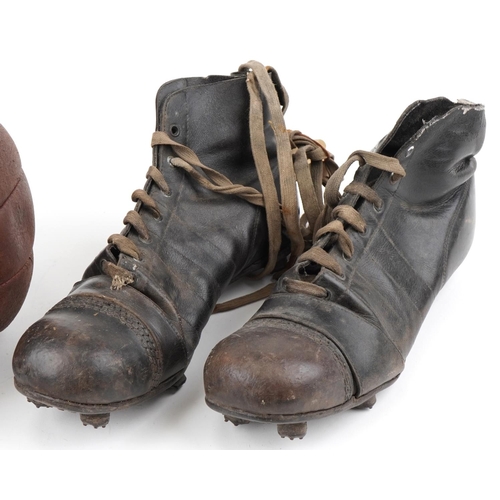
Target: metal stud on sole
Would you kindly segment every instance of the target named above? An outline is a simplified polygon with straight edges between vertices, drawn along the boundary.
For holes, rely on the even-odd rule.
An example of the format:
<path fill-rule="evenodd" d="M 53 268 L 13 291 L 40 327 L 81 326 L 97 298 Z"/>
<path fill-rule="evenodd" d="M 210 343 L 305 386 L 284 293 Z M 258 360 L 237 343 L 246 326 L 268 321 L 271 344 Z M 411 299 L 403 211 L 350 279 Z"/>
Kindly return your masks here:
<path fill-rule="evenodd" d="M 302 423 L 282 424 L 278 424 L 277 428 L 279 435 L 283 438 L 287 437 L 291 439 L 297 438 L 302 439 L 306 435 L 307 431 L 307 421 Z"/>
<path fill-rule="evenodd" d="M 176 390 L 177 390 L 185 383 L 187 379 L 185 375 L 181 375 L 183 376 L 176 382 L 172 385 L 172 388 Z"/>
<path fill-rule="evenodd" d="M 242 425 L 250 423 L 249 421 L 235 417 L 227 416 L 229 415 L 224 415 L 225 422 L 230 422 L 234 424 L 235 426 Z"/>
<path fill-rule="evenodd" d="M 91 425 L 96 429 L 99 427 L 105 427 L 109 423 L 110 417 L 110 413 L 106 413 L 102 414 L 80 414 L 80 418 L 84 426 Z"/>
<path fill-rule="evenodd" d="M 37 402 L 37 401 L 27 398 L 27 400 L 29 403 L 33 403 L 37 408 L 49 408 L 49 406 L 45 404 Z"/>
<path fill-rule="evenodd" d="M 377 400 L 376 398 L 376 394 L 369 399 L 365 401 L 358 406 L 357 406 L 353 409 L 371 409 L 375 404 Z"/>

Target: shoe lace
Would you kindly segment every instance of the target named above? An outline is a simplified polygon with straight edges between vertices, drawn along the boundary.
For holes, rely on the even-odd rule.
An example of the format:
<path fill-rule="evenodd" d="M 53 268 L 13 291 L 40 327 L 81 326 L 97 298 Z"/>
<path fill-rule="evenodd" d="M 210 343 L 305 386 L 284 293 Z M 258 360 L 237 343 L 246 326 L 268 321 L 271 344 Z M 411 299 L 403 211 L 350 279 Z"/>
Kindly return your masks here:
<path fill-rule="evenodd" d="M 358 162 L 360 167 L 367 164 L 376 169 L 391 173 L 391 180 L 395 182 L 405 176 L 405 171 L 397 159 L 376 153 L 363 151 L 354 151 L 347 160 L 330 178 L 325 188 L 325 204 L 321 215 L 317 220 L 317 228 L 314 237 L 315 244 L 297 259 L 297 263 L 304 263 L 315 264 L 332 272 L 339 276 L 343 276 L 343 269 L 339 262 L 324 248 L 331 242 L 338 245 L 345 256 L 350 259 L 354 253 L 354 245 L 345 227 L 346 225 L 363 234 L 366 229 L 366 222 L 361 215 L 352 205 L 344 204 L 339 204 L 341 197 L 339 188 L 349 168 L 354 162 Z M 305 276 L 306 281 L 289 278 L 284 278 L 284 285 L 287 291 L 294 293 L 304 293 L 323 298 L 327 296 L 327 291 L 322 287 L 306 280 L 312 276 Z M 353 181 L 344 188 L 344 193 L 355 195 L 371 203 L 379 210 L 382 206 L 382 200 L 375 190 L 363 182 Z M 332 237 L 319 240 L 326 235 L 332 235 Z"/>
<path fill-rule="evenodd" d="M 168 160 L 172 167 L 182 169 L 203 187 L 217 193 L 237 196 L 255 205 L 265 208 L 269 239 L 268 259 L 265 268 L 257 277 L 268 275 L 275 269 L 282 242 L 282 223 L 291 242 L 291 250 L 286 268 L 291 267 L 302 252 L 311 245 L 317 218 L 321 215 L 323 207 L 322 188 L 338 167 L 322 142 L 314 140 L 298 131 L 290 131 L 286 129 L 283 115 L 287 105 L 287 96 L 283 87 L 278 88 L 284 101 L 282 108 L 275 81 L 270 75 L 277 75 L 273 68 L 264 66 L 254 60 L 239 67 L 239 71 L 246 71 L 247 77 L 246 83 L 250 98 L 249 121 L 251 148 L 262 192 L 252 187 L 236 184 L 219 172 L 203 164 L 195 153 L 188 147 L 174 141 L 164 131 L 153 132 L 152 146 L 169 146 L 174 153 Z M 151 211 L 156 218 L 161 218 L 160 207 L 145 189 L 137 189 L 132 195 L 132 201 L 139 202 L 133 211 L 128 212 L 123 222 L 134 229 L 142 239 L 149 240 L 149 231 L 139 212 L 141 207 Z M 280 202 L 266 146 L 266 139 L 264 127 L 264 99 L 267 104 L 270 115 L 270 123 L 275 137 L 281 196 Z M 109 261 L 103 261 L 103 272 L 112 278 L 111 288 L 118 289 L 135 281 L 131 272 Z M 128 228 L 121 233 L 109 236 L 108 243 L 115 246 L 118 251 L 140 261 L 141 255 L 139 248 L 128 236 Z M 217 306 L 215 312 L 233 309 L 268 296 L 273 286 L 269 285 L 261 290 Z M 156 166 L 150 166 L 146 177 L 166 194 L 170 195 L 170 188 L 164 176 Z M 305 213 L 299 218 L 299 205 L 297 193 L 297 184 Z"/>

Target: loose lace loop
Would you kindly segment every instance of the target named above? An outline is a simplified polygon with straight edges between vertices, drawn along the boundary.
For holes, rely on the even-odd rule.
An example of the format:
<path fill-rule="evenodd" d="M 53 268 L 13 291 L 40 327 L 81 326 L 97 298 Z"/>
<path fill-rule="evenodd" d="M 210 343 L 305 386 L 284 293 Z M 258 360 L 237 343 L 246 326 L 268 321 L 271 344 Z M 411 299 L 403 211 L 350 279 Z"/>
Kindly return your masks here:
<path fill-rule="evenodd" d="M 252 187 L 236 184 L 219 172 L 203 164 L 193 150 L 175 141 L 163 131 L 154 131 L 151 146 L 170 146 L 173 154 L 169 161 L 172 167 L 182 169 L 204 188 L 221 194 L 238 196 L 252 204 L 265 208 L 269 237 L 268 261 L 265 267 L 257 277 L 268 275 L 275 269 L 282 244 L 282 225 L 291 243 L 290 256 L 286 268 L 291 267 L 302 252 L 311 246 L 314 229 L 323 210 L 322 187 L 338 168 L 324 144 L 314 140 L 299 132 L 286 130 L 283 114 L 287 104 L 287 96 L 283 87 L 277 88 L 279 81 L 274 70 L 253 60 L 238 69 L 247 73 L 247 88 L 250 100 L 249 115 L 250 145 L 262 192 Z M 149 241 L 149 232 L 139 212 L 143 208 L 151 211 L 156 218 L 161 218 L 161 211 L 154 199 L 143 188 L 133 192 L 133 201 L 140 202 L 135 210 L 128 213 L 124 220 L 125 224 L 134 229 L 142 240 Z M 274 135 L 281 196 L 280 201 L 276 187 L 266 144 L 264 109 L 268 112 L 270 124 Z M 141 255 L 137 245 L 127 236 L 128 230 L 121 234 L 114 234 L 107 240 L 121 252 L 139 261 Z M 254 293 L 217 306 L 215 312 L 232 309 L 268 296 L 273 286 L 269 285 Z M 171 193 L 167 182 L 158 167 L 150 166 L 146 177 L 167 195 Z M 116 280 L 118 266 L 104 266 L 102 270 L 113 278 L 113 282 L 129 284 L 134 277 L 127 270 L 126 279 Z M 299 219 L 299 203 L 297 193 L 297 185 L 305 212 Z"/>
<path fill-rule="evenodd" d="M 396 158 L 388 157 L 377 153 L 361 151 L 355 151 L 348 159 L 331 177 L 327 183 L 325 190 L 325 203 L 321 216 L 317 219 L 322 225 L 316 232 L 314 237 L 315 241 L 328 234 L 335 235 L 334 244 L 338 245 L 346 258 L 351 259 L 354 253 L 354 247 L 351 239 L 346 230 L 345 225 L 349 226 L 360 233 L 364 233 L 366 229 L 366 222 L 356 209 L 350 205 L 338 205 L 341 198 L 339 188 L 349 168 L 353 163 L 358 162 L 360 167 L 368 163 L 373 168 L 391 173 L 391 179 L 397 180 L 405 176 L 405 171 Z M 343 278 L 343 269 L 339 262 L 323 248 L 320 244 L 316 244 L 298 258 L 297 262 L 306 262 L 315 264 L 327 269 Z M 377 192 L 366 184 L 354 180 L 345 188 L 344 192 L 358 196 L 373 204 L 377 209 L 381 207 L 382 201 Z M 304 293 L 320 297 L 327 297 L 327 290 L 311 282 L 286 278 L 284 282 L 285 287 L 289 292 Z"/>
<path fill-rule="evenodd" d="M 269 255 L 267 264 L 258 277 L 268 275 L 275 268 L 278 254 L 281 244 L 281 223 L 285 226 L 286 232 L 291 244 L 291 253 L 287 267 L 291 267 L 298 257 L 305 250 L 307 233 L 304 229 L 308 226 L 313 227 L 321 210 L 316 210 L 310 206 L 322 205 L 321 187 L 323 179 L 330 176 L 337 167 L 332 156 L 322 144 L 298 132 L 291 132 L 286 129 L 283 112 L 274 83 L 269 74 L 277 74 L 272 68 L 263 66 L 255 60 L 239 67 L 239 71 L 247 71 L 247 87 L 250 98 L 250 135 L 252 152 L 264 197 L 269 235 Z M 278 196 L 267 152 L 264 125 L 264 102 L 268 107 L 271 127 L 275 136 L 281 197 L 281 205 L 278 201 Z M 297 193 L 297 184 L 305 209 L 307 205 L 302 221 L 298 218 L 299 208 Z M 309 168 L 308 160 L 314 162 L 314 167 Z M 315 171 L 320 168 L 321 176 Z"/>
<path fill-rule="evenodd" d="M 338 168 L 337 166 L 321 141 L 313 141 L 307 136 L 298 131 L 290 131 L 289 136 L 292 152 L 294 171 L 302 202 L 304 212 L 300 219 L 300 231 L 305 242 L 305 245 L 308 249 L 312 244 L 315 225 L 322 212 L 323 202 L 323 191 L 322 186 L 326 185 L 329 178 Z"/>

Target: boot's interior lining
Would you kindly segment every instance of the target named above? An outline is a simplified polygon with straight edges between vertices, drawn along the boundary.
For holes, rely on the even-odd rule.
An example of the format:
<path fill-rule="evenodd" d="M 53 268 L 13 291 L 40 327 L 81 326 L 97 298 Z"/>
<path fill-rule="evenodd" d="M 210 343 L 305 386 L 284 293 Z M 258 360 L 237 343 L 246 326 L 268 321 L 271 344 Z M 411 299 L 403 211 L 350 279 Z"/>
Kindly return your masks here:
<path fill-rule="evenodd" d="M 440 98 L 427 101 L 422 101 L 406 115 L 400 124 L 393 132 L 393 136 L 380 153 L 389 156 L 395 156 L 404 143 L 420 130 L 424 124 L 437 116 L 443 115 L 457 105 L 445 98 Z"/>

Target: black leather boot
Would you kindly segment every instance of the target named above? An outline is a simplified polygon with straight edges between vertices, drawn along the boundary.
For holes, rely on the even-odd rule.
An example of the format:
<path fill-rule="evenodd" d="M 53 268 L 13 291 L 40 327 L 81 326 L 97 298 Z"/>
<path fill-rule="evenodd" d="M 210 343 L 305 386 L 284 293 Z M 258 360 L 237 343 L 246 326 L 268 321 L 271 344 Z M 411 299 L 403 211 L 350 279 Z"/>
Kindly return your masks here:
<path fill-rule="evenodd" d="M 485 134 L 484 107 L 467 102 L 454 103 L 444 98 L 415 102 L 403 114 L 392 131 L 381 142 L 374 153 L 358 151 L 330 178 L 325 190 L 325 209 L 315 245 L 300 257 L 294 267 L 281 277 L 274 292 L 244 327 L 218 344 L 208 358 L 204 372 L 206 399 L 209 406 L 237 424 L 253 421 L 277 423 L 280 436 L 303 438 L 308 421 L 352 408 L 374 406 L 376 393 L 393 383 L 399 376 L 421 325 L 436 295 L 467 254 L 473 238 L 475 214 L 474 183 L 475 155 L 481 148 Z M 356 160 L 360 164 L 353 181 L 339 197 L 339 186 L 348 167 Z"/>
<path fill-rule="evenodd" d="M 22 336 L 14 353 L 13 365 L 16 388 L 38 406 L 51 406 L 80 413 L 83 424 L 106 426 L 111 411 L 138 403 L 168 389 L 181 387 L 185 380 L 185 372 L 204 328 L 224 287 L 241 277 L 268 274 L 291 263 L 307 243 L 300 234 L 294 168 L 305 166 L 304 174 L 315 194 L 311 200 L 318 214 L 322 203 L 320 195 L 322 178 L 336 167 L 323 146 L 298 133 L 289 133 L 284 126 L 283 113 L 288 99 L 275 71 L 252 61 L 233 75 L 178 79 L 162 85 L 157 96 L 157 129 L 153 136 L 154 157 L 145 188 L 134 192 L 135 210 L 127 213 L 123 233 L 110 236 L 109 244 L 94 261 L 70 293 Z M 287 208 L 287 215 L 281 216 L 280 207 Z"/>

